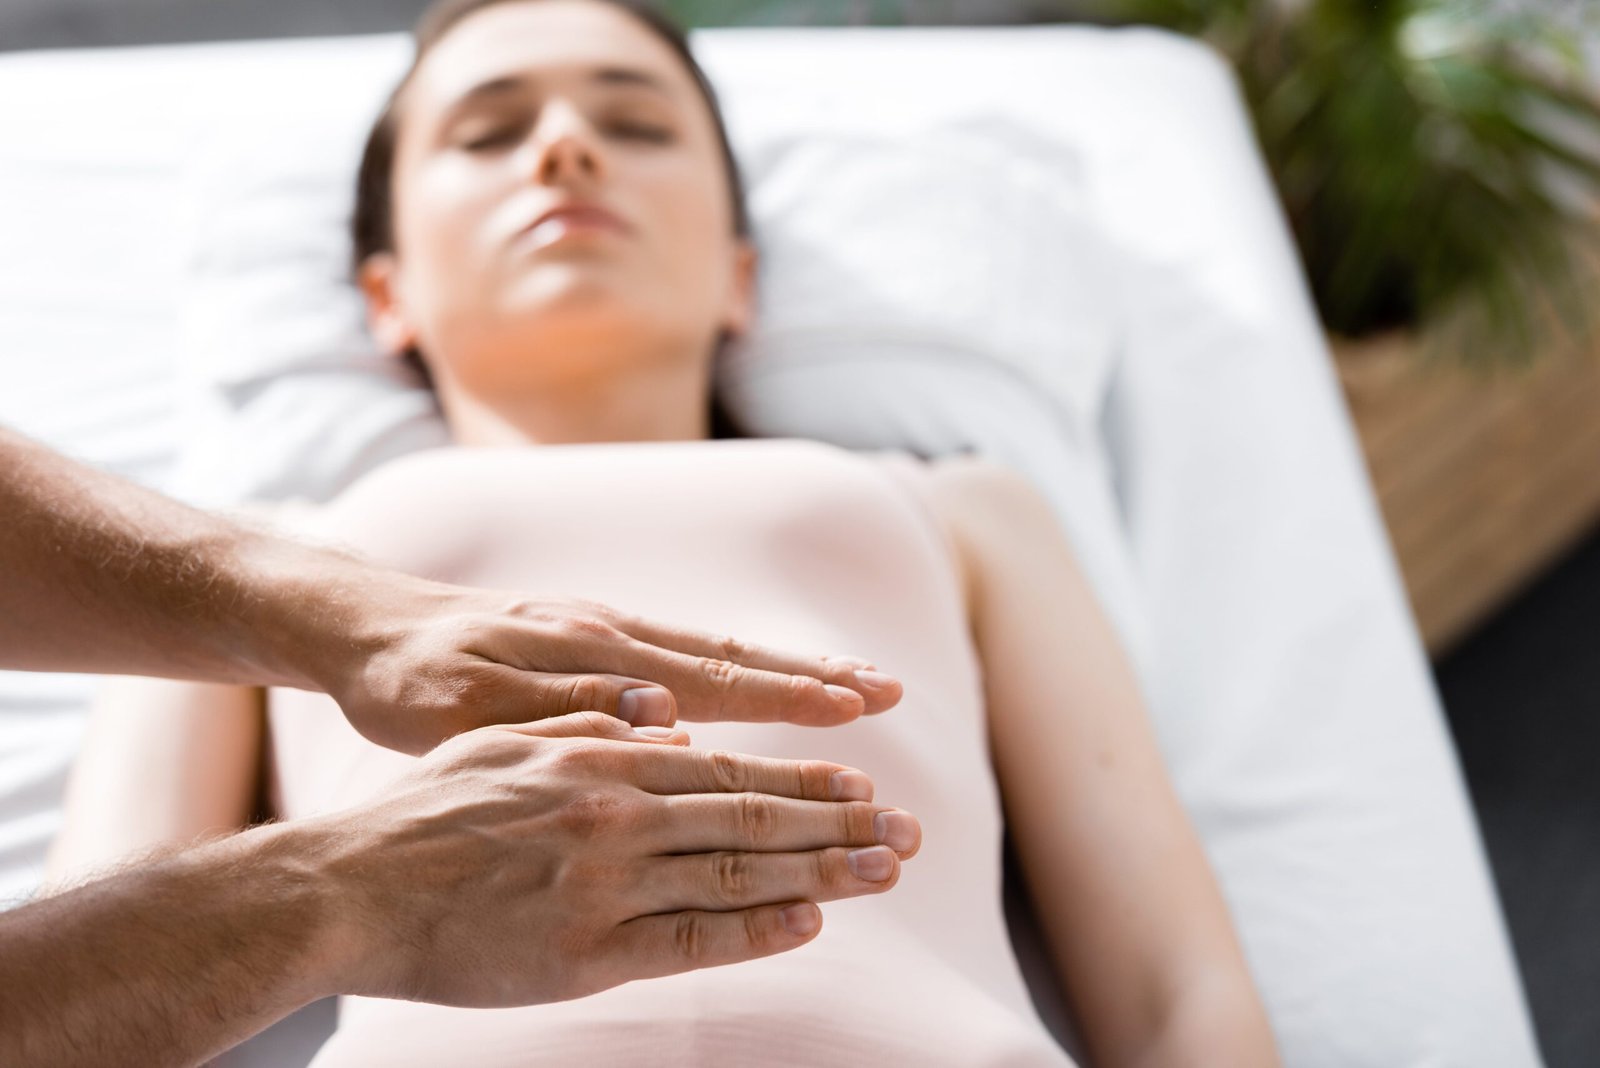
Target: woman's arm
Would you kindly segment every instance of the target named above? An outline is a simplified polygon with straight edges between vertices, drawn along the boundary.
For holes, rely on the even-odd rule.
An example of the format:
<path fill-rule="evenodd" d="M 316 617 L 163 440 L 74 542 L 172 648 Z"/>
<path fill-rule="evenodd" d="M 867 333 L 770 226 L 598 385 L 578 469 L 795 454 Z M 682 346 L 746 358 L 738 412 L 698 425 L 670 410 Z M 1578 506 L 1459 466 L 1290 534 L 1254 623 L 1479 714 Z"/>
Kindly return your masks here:
<path fill-rule="evenodd" d="M 205 834 L 238 829 L 251 819 L 259 787 L 264 719 L 264 692 L 256 688 L 119 677 L 103 685 L 91 712 L 88 732 L 68 786 L 63 827 L 51 850 L 46 876 L 50 881 L 73 880 L 159 846 L 188 843 Z"/>
<path fill-rule="evenodd" d="M 986 463 L 957 460 L 934 468 L 933 503 L 949 526 L 965 566 L 970 620 L 984 668 L 993 757 L 1022 867 L 1089 1051 L 1096 1065 L 1275 1065 L 1279 1063 L 1268 1024 L 1214 876 L 1168 778 L 1128 662 L 1079 570 L 1053 515 L 1024 479 Z"/>

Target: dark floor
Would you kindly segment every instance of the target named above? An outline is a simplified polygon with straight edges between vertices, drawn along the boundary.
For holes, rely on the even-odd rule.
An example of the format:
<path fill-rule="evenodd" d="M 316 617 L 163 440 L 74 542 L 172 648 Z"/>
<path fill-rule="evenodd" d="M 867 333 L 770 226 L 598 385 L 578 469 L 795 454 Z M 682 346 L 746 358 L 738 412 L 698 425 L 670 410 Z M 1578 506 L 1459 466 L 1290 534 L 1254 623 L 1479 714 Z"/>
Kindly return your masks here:
<path fill-rule="evenodd" d="M 1482 825 L 1548 1068 L 1589 1068 L 1600 1063 L 1600 639 L 1600 532 L 1596 534 L 1510 606 L 1436 665 L 1436 675 Z"/>

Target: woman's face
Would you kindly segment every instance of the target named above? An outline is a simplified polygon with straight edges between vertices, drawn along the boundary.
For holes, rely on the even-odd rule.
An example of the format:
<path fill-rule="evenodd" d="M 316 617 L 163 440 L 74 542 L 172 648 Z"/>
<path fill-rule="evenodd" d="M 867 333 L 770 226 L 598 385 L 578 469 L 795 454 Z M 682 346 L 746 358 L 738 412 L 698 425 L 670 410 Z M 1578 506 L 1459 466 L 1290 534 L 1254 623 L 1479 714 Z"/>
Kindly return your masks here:
<path fill-rule="evenodd" d="M 754 285 L 754 252 L 734 234 L 731 195 L 711 114 L 688 72 L 667 45 L 623 11 L 591 0 L 540 0 L 491 6 L 464 18 L 430 49 L 400 101 L 393 187 L 395 253 L 370 259 L 362 272 L 380 339 L 395 349 L 416 345 L 436 375 L 476 392 L 627 371 L 642 359 L 696 359 L 704 372 L 719 332 L 746 329 Z"/>

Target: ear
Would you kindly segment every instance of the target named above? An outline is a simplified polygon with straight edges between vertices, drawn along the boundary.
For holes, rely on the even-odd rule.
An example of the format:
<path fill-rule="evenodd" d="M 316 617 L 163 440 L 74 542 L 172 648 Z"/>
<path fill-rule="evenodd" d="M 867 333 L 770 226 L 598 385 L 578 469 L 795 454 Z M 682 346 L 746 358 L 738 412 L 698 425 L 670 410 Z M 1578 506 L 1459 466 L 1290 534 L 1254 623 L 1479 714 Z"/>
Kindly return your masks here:
<path fill-rule="evenodd" d="M 358 272 L 358 283 L 366 299 L 368 327 L 382 349 L 391 356 L 401 356 L 416 345 L 417 331 L 409 316 L 402 298 L 398 262 L 392 253 L 376 253 L 364 260 Z"/>
<path fill-rule="evenodd" d="M 729 335 L 743 336 L 750 330 L 754 322 L 759 262 L 759 257 L 752 243 L 741 237 L 736 242 L 734 252 L 734 270 L 727 304 L 721 326 Z"/>

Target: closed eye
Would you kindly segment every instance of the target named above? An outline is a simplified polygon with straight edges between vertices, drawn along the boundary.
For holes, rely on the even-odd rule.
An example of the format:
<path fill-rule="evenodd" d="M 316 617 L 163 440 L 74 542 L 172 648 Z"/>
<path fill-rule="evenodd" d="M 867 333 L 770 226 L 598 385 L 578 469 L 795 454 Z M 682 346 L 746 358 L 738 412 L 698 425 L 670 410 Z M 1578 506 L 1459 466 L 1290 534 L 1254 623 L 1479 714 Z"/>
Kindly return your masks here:
<path fill-rule="evenodd" d="M 610 134 L 627 139 L 659 144 L 668 144 L 674 140 L 673 132 L 666 127 L 650 124 L 631 122 L 618 122 L 608 125 L 607 130 Z"/>
<path fill-rule="evenodd" d="M 460 141 L 460 147 L 467 152 L 483 152 L 510 146 L 520 139 L 521 133 L 519 129 L 509 126 L 505 126 L 478 133 Z"/>
<path fill-rule="evenodd" d="M 519 125 L 508 124 L 479 131 L 472 131 L 458 142 L 459 148 L 470 153 L 490 152 L 512 147 L 523 137 L 523 130 Z M 620 120 L 604 124 L 604 132 L 610 137 L 653 144 L 665 145 L 675 142 L 675 134 L 672 129 L 662 125 L 626 120 Z"/>

